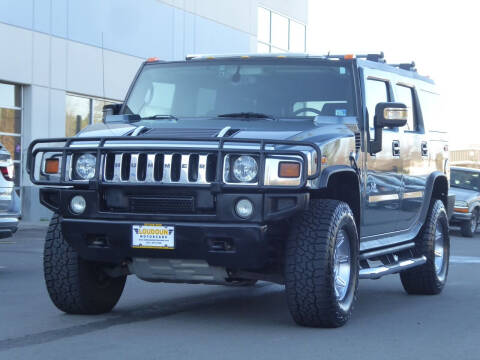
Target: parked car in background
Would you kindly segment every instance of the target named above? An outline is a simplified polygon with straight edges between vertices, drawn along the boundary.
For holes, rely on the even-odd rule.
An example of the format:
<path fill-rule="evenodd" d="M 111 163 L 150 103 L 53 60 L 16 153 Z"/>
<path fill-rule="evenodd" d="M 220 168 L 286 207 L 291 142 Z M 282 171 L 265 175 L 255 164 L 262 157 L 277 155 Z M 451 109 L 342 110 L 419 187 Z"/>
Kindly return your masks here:
<path fill-rule="evenodd" d="M 19 198 L 14 189 L 14 165 L 10 154 L 6 148 L 0 143 L 0 173 L 1 171 L 0 180 L 0 238 L 7 238 L 17 231 L 19 214 Z"/>
<path fill-rule="evenodd" d="M 473 237 L 477 229 L 480 218 L 480 170 L 478 169 L 455 167 L 451 167 L 450 193 L 456 194 L 456 198 L 453 216 L 450 221 L 451 225 L 455 225 L 460 226 L 462 235 L 466 237 Z"/>

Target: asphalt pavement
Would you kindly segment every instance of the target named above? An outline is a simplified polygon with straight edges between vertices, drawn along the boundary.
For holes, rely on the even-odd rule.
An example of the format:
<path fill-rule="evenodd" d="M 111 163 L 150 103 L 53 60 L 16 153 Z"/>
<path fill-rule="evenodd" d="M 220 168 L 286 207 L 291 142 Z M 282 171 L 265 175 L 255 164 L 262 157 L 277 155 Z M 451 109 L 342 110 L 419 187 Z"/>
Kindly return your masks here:
<path fill-rule="evenodd" d="M 297 327 L 288 314 L 283 286 L 261 283 L 252 288 L 233 288 L 218 286 L 144 283 L 133 276 L 128 278 L 123 296 L 112 313 L 98 316 L 74 316 L 61 313 L 50 302 L 44 285 L 42 269 L 42 249 L 45 229 L 30 227 L 15 234 L 13 238 L 0 240 L 0 359 L 223 359 L 287 359 L 291 360 L 314 359 L 480 359 L 480 233 L 471 239 L 460 237 L 458 231 L 452 231 L 452 258 L 448 282 L 443 294 L 436 296 L 409 296 L 403 290 L 398 275 L 391 275 L 378 280 L 364 280 L 360 282 L 359 298 L 352 319 L 345 327 L 337 329 L 317 329 Z"/>

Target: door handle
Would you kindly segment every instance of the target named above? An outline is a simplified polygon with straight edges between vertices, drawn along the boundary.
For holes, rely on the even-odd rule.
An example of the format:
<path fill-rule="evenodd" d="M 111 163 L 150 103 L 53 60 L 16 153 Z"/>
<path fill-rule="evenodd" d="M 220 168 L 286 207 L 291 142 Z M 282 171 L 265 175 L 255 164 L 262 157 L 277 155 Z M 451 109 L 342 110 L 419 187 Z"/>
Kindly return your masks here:
<path fill-rule="evenodd" d="M 400 156 L 400 144 L 399 140 L 393 140 L 392 143 L 392 154 L 395 158 L 396 157 Z"/>
<path fill-rule="evenodd" d="M 422 157 L 427 157 L 428 155 L 428 143 L 425 141 L 421 143 L 421 153 Z"/>

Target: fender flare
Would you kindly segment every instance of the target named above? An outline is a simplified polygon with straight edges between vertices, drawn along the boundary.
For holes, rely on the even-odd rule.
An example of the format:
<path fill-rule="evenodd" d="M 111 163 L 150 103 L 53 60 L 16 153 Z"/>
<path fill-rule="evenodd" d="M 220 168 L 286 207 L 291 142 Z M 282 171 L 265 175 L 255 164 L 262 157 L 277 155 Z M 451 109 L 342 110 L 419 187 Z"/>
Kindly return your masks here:
<path fill-rule="evenodd" d="M 360 184 L 357 173 L 353 168 L 346 165 L 334 165 L 328 167 L 324 170 L 321 172 L 319 180 L 318 185 L 320 189 L 326 189 L 331 176 L 339 173 L 346 172 L 351 173 L 356 176 L 359 184 Z"/>
<path fill-rule="evenodd" d="M 445 193 L 440 194 L 439 198 L 444 204 L 446 212 L 448 208 L 448 181 L 447 177 L 445 173 L 438 171 L 434 171 L 436 172 L 431 173 L 427 179 L 426 184 L 425 190 L 424 203 L 422 209 L 420 213 L 420 220 L 423 225 L 428 215 L 433 194 L 437 183 L 441 182 L 440 186 L 446 186 L 446 190 Z"/>

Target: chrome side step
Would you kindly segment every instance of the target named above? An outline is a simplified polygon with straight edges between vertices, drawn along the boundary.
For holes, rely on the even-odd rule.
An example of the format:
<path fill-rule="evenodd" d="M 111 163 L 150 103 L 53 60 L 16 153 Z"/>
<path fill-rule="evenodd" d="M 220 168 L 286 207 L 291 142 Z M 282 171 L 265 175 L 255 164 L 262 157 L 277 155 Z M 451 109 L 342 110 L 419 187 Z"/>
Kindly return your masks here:
<path fill-rule="evenodd" d="M 377 267 L 360 269 L 359 276 L 360 279 L 377 279 L 383 276 L 396 273 L 411 268 L 422 265 L 427 261 L 426 256 L 421 256 L 423 257 L 399 261 L 399 262 L 394 264 L 388 265 L 384 265 Z"/>
<path fill-rule="evenodd" d="M 408 243 L 403 244 L 381 249 L 380 250 L 376 250 L 365 252 L 359 255 L 359 259 L 362 260 L 385 255 L 397 253 L 414 247 L 416 243 L 412 242 L 408 242 Z"/>

